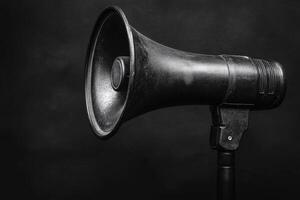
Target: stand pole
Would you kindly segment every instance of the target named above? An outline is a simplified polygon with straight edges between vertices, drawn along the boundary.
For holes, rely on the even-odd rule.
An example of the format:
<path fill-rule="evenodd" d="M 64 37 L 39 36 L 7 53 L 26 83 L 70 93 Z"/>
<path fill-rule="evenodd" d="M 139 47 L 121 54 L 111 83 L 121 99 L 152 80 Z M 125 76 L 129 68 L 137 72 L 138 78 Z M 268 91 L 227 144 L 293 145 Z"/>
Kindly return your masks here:
<path fill-rule="evenodd" d="M 218 154 L 217 179 L 217 199 L 220 200 L 235 200 L 235 177 L 234 156 L 234 151 L 228 151 L 218 150 Z"/>

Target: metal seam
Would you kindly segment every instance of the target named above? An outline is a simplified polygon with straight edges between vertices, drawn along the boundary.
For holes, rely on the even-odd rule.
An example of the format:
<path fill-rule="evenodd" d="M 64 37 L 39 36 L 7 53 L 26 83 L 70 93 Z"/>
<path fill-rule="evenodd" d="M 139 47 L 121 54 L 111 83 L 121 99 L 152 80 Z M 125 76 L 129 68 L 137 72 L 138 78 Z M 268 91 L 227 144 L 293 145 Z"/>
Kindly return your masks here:
<path fill-rule="evenodd" d="M 230 68 L 225 55 L 219 55 L 224 61 L 227 67 L 228 71 L 228 84 L 226 92 L 223 99 L 222 99 L 221 103 L 225 103 L 228 98 L 232 92 L 233 90 L 233 85 L 232 74 L 230 70 Z"/>

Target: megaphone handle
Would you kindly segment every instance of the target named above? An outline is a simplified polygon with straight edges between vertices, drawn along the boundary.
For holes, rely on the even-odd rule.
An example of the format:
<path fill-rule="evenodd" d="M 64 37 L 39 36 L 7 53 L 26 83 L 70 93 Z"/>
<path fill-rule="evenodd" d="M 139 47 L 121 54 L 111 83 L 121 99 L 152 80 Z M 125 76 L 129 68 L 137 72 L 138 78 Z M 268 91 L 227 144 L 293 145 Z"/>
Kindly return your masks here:
<path fill-rule="evenodd" d="M 215 106 L 211 106 L 210 109 L 212 116 L 212 122 L 210 140 L 210 144 L 212 148 L 217 150 L 218 154 L 217 169 L 217 200 L 235 200 L 235 159 L 234 152 L 238 149 L 240 141 L 244 132 L 246 131 L 248 127 L 249 109 L 241 107 Z"/>

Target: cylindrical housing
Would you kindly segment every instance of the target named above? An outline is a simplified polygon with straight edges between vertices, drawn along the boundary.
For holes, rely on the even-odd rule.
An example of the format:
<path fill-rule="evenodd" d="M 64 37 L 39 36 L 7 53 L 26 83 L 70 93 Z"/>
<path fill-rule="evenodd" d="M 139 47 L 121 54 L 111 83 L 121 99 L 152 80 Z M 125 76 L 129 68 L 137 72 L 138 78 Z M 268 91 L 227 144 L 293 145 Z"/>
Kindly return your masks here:
<path fill-rule="evenodd" d="M 285 79 L 283 69 L 279 63 L 272 61 L 270 62 L 265 60 L 259 59 L 254 59 L 244 56 L 236 56 L 222 55 L 228 67 L 228 84 L 227 91 L 224 98 L 223 102 L 226 104 L 243 105 L 243 104 L 248 105 L 254 109 L 264 109 L 271 108 L 275 107 L 279 105 L 283 99 L 285 92 Z"/>

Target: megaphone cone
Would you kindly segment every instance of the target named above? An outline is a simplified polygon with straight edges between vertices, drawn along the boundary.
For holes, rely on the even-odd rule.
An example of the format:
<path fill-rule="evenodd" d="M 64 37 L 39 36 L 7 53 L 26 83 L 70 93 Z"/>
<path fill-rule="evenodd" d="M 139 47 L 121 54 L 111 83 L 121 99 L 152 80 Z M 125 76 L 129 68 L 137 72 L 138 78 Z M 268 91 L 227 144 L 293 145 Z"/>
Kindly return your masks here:
<path fill-rule="evenodd" d="M 185 52 L 164 46 L 146 37 L 130 26 L 123 12 L 117 7 L 109 7 L 102 12 L 93 31 L 87 55 L 85 87 L 86 104 L 90 122 L 94 131 L 98 136 L 105 137 L 114 134 L 121 122 L 148 111 L 168 106 L 190 104 L 243 106 L 252 109 L 263 109 L 277 107 L 281 102 L 285 93 L 285 80 L 283 70 L 279 63 L 241 56 L 217 55 L 207 55 Z"/>

